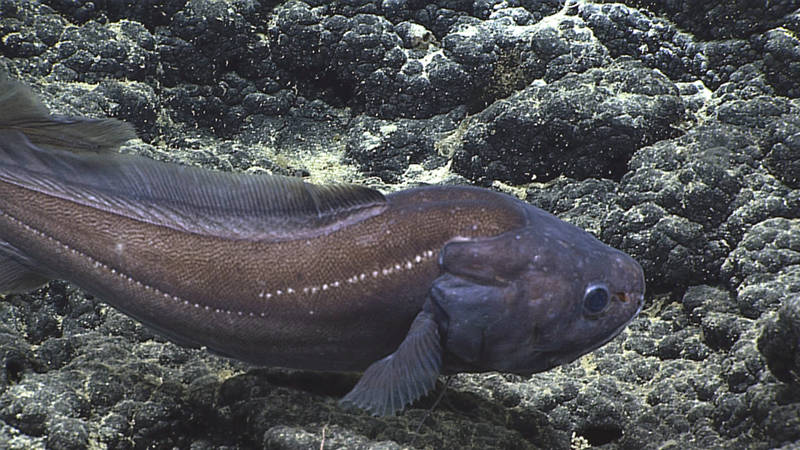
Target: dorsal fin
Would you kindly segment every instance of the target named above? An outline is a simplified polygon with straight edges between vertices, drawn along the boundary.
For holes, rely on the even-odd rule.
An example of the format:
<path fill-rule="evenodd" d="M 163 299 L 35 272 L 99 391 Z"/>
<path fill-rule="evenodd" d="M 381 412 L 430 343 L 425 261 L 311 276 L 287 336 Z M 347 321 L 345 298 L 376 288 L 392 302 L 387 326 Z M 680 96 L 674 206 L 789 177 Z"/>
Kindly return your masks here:
<path fill-rule="evenodd" d="M 95 154 L 80 154 L 56 150 L 44 150 L 32 145 L 20 131 L 0 130 L 0 180 L 46 194 L 134 219 L 182 231 L 235 239 L 262 240 L 286 240 L 314 236 L 357 222 L 382 211 L 386 201 L 379 191 L 356 185 L 313 185 L 291 177 L 219 172 L 193 167 L 160 162 L 142 157 L 115 153 Z"/>
<path fill-rule="evenodd" d="M 28 87 L 0 72 L 0 129 L 15 129 L 25 134 L 32 144 L 43 149 L 60 149 L 75 152 L 101 152 L 116 151 L 121 144 L 136 137 L 133 127 L 126 123 L 115 119 L 100 119 L 74 118 L 50 115 L 47 109 Z"/>
<path fill-rule="evenodd" d="M 49 117 L 49 111 L 35 95 L 31 92 L 30 88 L 16 80 L 9 78 L 5 72 L 0 71 L 0 109 L 0 124 L 5 124 L 20 120 L 41 119 Z"/>
<path fill-rule="evenodd" d="M 385 199 L 380 192 L 366 187 L 353 185 L 312 185 L 291 177 L 218 172 L 195 167 L 165 163 L 138 156 L 125 155 L 109 151 L 133 136 L 131 127 L 119 121 L 55 117 L 50 116 L 45 108 L 23 84 L 0 77 L 0 180 L 48 195 L 134 219 L 182 231 L 235 239 L 262 240 L 285 240 L 320 235 L 379 213 L 385 206 Z M 13 114 L 16 107 L 22 114 Z"/>

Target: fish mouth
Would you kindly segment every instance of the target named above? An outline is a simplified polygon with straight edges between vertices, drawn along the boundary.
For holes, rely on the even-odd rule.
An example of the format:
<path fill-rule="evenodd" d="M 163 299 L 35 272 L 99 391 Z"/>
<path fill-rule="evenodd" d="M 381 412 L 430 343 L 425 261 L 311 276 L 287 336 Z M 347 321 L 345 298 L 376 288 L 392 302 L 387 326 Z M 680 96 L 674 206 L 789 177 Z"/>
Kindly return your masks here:
<path fill-rule="evenodd" d="M 633 313 L 626 321 L 612 331 L 600 347 L 612 339 L 631 323 L 640 313 L 643 307 L 644 301 L 644 292 L 637 292 L 635 293 L 622 293 L 618 295 L 624 303 L 635 303 L 637 305 L 637 309 Z"/>
<path fill-rule="evenodd" d="M 634 315 L 634 318 L 641 309 L 642 303 L 643 305 L 644 293 L 642 292 L 619 292 L 615 294 L 620 298 L 623 303 L 636 303 L 640 307 Z"/>
<path fill-rule="evenodd" d="M 599 344 L 590 350 L 589 349 L 586 353 L 593 351 L 609 342 L 618 335 L 636 318 L 637 318 L 643 307 L 644 293 L 640 292 L 635 293 L 624 293 L 618 294 L 621 300 L 626 303 L 633 302 L 637 305 L 637 309 L 627 320 L 607 334 L 606 337 L 601 340 Z"/>
<path fill-rule="evenodd" d="M 565 354 L 554 351 L 549 352 L 551 356 L 547 360 L 551 363 L 551 367 L 562 365 L 568 363 L 605 345 L 616 337 L 636 318 L 637 318 L 643 307 L 644 293 L 638 292 L 636 293 L 627 293 L 617 294 L 624 303 L 635 302 L 637 309 L 628 319 L 605 335 L 590 346 Z"/>

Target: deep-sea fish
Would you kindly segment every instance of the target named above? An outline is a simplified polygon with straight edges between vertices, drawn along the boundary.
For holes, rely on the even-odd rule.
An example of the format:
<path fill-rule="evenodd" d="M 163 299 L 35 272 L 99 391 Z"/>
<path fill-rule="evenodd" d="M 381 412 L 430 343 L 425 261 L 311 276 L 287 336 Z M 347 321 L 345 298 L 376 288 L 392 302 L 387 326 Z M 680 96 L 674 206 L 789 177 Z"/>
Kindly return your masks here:
<path fill-rule="evenodd" d="M 447 186 L 420 187 L 387 195 L 358 185 L 315 185 L 290 177 L 227 173 L 167 163 L 115 151 L 135 134 L 130 126 L 115 120 L 52 116 L 24 85 L 3 76 L 0 80 L 0 291 L 23 292 L 54 278 L 68 280 L 180 344 L 198 347 L 255 364 L 311 370 L 365 372 L 344 401 L 379 415 L 393 414 L 432 389 L 439 374 L 494 371 L 531 374 L 571 361 L 613 339 L 640 311 L 645 287 L 642 267 L 631 257 L 598 241 L 590 234 L 518 199 L 482 188 Z"/>

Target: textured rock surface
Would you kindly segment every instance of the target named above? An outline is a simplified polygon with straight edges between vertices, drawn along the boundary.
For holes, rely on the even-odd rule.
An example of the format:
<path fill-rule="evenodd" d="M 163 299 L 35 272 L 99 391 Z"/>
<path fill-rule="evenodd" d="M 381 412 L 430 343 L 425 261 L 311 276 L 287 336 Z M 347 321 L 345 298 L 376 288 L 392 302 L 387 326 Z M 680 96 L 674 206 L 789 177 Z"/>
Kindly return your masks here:
<path fill-rule="evenodd" d="M 635 151 L 644 146 L 677 134 L 675 127 L 683 117 L 685 105 L 678 95 L 678 88 L 661 73 L 626 60 L 603 68 L 594 68 L 580 74 L 569 75 L 543 86 L 533 85 L 505 99 L 497 101 L 470 119 L 464 131 L 461 144 L 453 153 L 453 169 L 471 179 L 488 185 L 494 180 L 518 184 L 528 183 L 533 180 L 545 182 L 561 176 L 579 179 L 600 177 L 618 180 L 627 170 L 627 163 Z"/>
<path fill-rule="evenodd" d="M 351 0 L 342 2 L 242 0 L 114 1 L 0 0 L 0 68 L 27 82 L 59 113 L 119 117 L 134 124 L 142 138 L 123 149 L 155 158 L 227 170 L 293 174 L 319 181 L 358 181 L 391 190 L 421 183 L 470 183 L 504 189 L 585 228 L 639 259 L 649 281 L 646 310 L 619 338 L 572 364 L 529 377 L 502 374 L 454 375 L 441 403 L 429 414 L 436 397 L 425 398 L 397 418 L 375 418 L 339 408 L 335 402 L 355 384 L 356 376 L 262 369 L 173 345 L 69 284 L 57 281 L 29 295 L 7 295 L 0 303 L 0 448 L 375 448 L 686 448 L 790 448 L 800 444 L 800 107 L 800 17 L 795 0 L 769 1 L 769 8 L 752 9 L 749 2 L 641 1 L 612 2 Z"/>

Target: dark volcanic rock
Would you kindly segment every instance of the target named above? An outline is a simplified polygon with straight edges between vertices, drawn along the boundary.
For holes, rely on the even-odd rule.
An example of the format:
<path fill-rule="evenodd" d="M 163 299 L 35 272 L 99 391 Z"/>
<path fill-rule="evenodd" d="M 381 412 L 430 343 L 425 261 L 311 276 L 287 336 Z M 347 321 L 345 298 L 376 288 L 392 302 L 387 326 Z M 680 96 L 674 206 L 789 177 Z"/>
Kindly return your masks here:
<path fill-rule="evenodd" d="M 779 380 L 796 385 L 800 384 L 800 295 L 795 295 L 786 300 L 778 312 L 777 317 L 766 324 L 758 341 L 758 349 L 765 357 L 770 370 Z"/>
<path fill-rule="evenodd" d="M 358 119 L 351 126 L 345 150 L 347 157 L 355 161 L 366 175 L 379 177 L 386 182 L 397 182 L 410 164 L 428 162 L 431 166 L 442 165 L 444 158 L 437 155 L 436 144 L 441 137 L 454 130 L 464 115 L 463 108 L 447 115 L 439 116 L 434 119 L 421 121 L 412 119 L 389 121 L 363 117 Z"/>
<path fill-rule="evenodd" d="M 637 54 L 639 60 L 649 67 L 657 68 L 673 80 L 685 80 L 694 79 L 699 76 L 708 79 L 708 74 L 703 72 L 708 70 L 703 53 L 703 46 L 695 42 L 690 34 L 681 31 L 664 19 L 619 3 L 598 5 L 588 3 L 575 5 L 575 13 L 584 19 L 596 37 L 610 53 L 614 57 Z"/>
<path fill-rule="evenodd" d="M 82 23 L 93 20 L 103 23 L 110 21 L 117 21 L 124 18 L 135 19 L 139 22 L 147 24 L 152 27 L 168 23 L 169 18 L 184 7 L 187 1 L 181 0 L 166 2 L 155 0 L 99 0 L 50 0 L 49 5 L 69 18 L 73 23 Z"/>
<path fill-rule="evenodd" d="M 764 55 L 763 59 L 765 66 L 765 74 L 770 83 L 779 94 L 794 98 L 800 97 L 800 88 L 797 81 L 800 76 L 800 40 L 796 34 L 784 29 L 779 29 L 766 32 L 761 41 Z"/>
<path fill-rule="evenodd" d="M 365 182 L 391 190 L 426 183 L 489 184 L 554 213 L 638 258 L 645 269 L 648 289 L 644 311 L 617 339 L 575 362 L 534 376 L 490 373 L 453 375 L 440 403 L 432 410 L 438 391 L 394 417 L 374 418 L 336 405 L 358 377 L 256 368 L 164 342 L 157 334 L 70 285 L 57 281 L 29 295 L 5 295 L 0 303 L 0 448 L 333 448 L 667 448 L 796 448 L 800 442 L 798 299 L 800 292 L 800 44 L 800 14 L 796 0 L 753 2 L 633 0 L 621 2 L 538 0 L 348 0 L 344 1 L 200 0 L 0 0 L 0 70 L 27 82 L 57 114 L 119 117 L 135 125 L 142 140 L 133 140 L 122 151 L 220 170 L 279 173 L 327 181 Z"/>
<path fill-rule="evenodd" d="M 720 162 L 728 157 L 719 154 L 719 148 L 748 150 L 749 141 L 745 136 L 732 130 L 701 127 L 678 139 L 659 143 L 637 153 L 630 164 L 630 171 L 623 180 L 620 198 L 622 208 L 606 220 L 619 232 L 603 234 L 612 241 L 642 257 L 652 283 L 668 285 L 700 283 L 715 280 L 721 264 L 728 250 L 723 236 L 718 235 L 718 228 L 732 212 L 732 202 L 742 187 L 739 178 L 724 169 Z"/>
<path fill-rule="evenodd" d="M 787 16 L 797 10 L 797 4 L 792 0 L 782 0 L 772 1 L 767 4 L 759 4 L 744 0 L 739 0 L 723 2 L 704 2 L 665 0 L 630 0 L 623 2 L 635 7 L 642 7 L 671 17 L 673 21 L 683 28 L 689 30 L 702 39 L 724 39 L 732 37 L 747 37 L 779 26 L 785 23 Z"/>
<path fill-rule="evenodd" d="M 725 274 L 736 288 L 738 296 L 737 302 L 742 313 L 748 317 L 757 317 L 763 313 L 775 309 L 792 296 L 800 294 L 800 221 L 781 218 L 771 218 L 752 227 L 725 261 L 723 268 Z"/>
<path fill-rule="evenodd" d="M 764 158 L 765 164 L 770 173 L 790 188 L 800 189 L 800 120 L 796 115 L 787 117 L 776 122 L 771 130 L 771 134 L 767 142 L 768 150 Z"/>
<path fill-rule="evenodd" d="M 683 117 L 684 105 L 674 84 L 661 74 L 631 62 L 622 62 L 602 70 L 595 69 L 579 75 L 570 75 L 545 86 L 534 85 L 502 101 L 497 102 L 472 118 L 463 133 L 462 144 L 454 153 L 454 171 L 483 184 L 496 180 L 518 184 L 533 181 L 548 181 L 561 175 L 580 179 L 589 177 L 619 179 L 626 170 L 628 162 L 635 151 L 645 145 L 676 135 L 675 126 Z"/>

